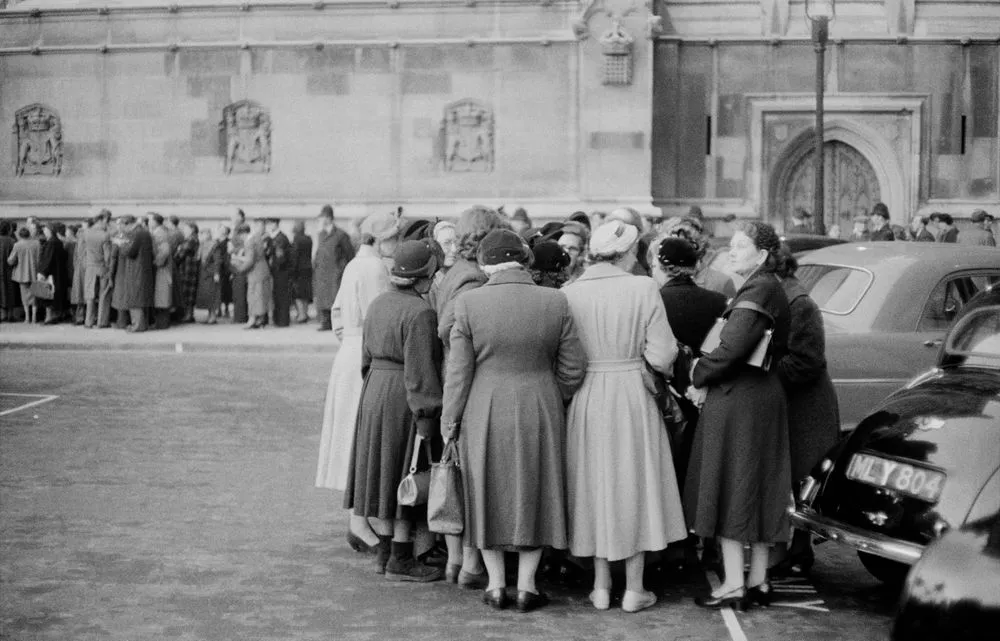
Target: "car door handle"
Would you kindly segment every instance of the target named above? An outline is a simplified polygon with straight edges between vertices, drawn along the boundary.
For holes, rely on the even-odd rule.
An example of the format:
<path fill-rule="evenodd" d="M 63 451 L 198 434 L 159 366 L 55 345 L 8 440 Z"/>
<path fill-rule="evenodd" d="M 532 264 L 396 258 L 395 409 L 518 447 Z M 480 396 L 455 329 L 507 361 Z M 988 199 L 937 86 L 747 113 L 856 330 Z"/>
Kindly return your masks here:
<path fill-rule="evenodd" d="M 940 338 L 936 339 L 930 339 L 923 342 L 923 345 L 927 347 L 939 347 L 943 344 L 943 339 Z"/>

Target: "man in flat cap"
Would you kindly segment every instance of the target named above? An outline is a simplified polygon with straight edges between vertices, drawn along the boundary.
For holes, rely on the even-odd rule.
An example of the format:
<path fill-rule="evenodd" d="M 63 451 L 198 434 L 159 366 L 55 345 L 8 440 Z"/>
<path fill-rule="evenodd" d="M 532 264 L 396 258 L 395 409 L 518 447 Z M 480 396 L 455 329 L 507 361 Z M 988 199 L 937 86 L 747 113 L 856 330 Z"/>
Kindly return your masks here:
<path fill-rule="evenodd" d="M 971 216 L 971 226 L 961 233 L 959 242 L 966 245 L 987 246 L 996 247 L 996 242 L 991 228 L 995 218 L 982 209 L 976 209 Z"/>

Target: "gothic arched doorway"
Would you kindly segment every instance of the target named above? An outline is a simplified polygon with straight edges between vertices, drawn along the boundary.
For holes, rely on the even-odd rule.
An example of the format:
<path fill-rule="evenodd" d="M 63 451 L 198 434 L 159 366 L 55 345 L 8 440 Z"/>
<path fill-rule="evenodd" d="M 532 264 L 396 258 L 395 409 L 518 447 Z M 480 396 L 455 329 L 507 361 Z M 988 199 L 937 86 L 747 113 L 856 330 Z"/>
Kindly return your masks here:
<path fill-rule="evenodd" d="M 852 227 L 851 219 L 859 213 L 870 213 L 873 204 L 881 200 L 881 187 L 872 164 L 854 147 L 843 142 L 832 139 L 824 144 L 824 223 L 827 229 L 835 223 L 840 226 L 842 236 L 846 236 Z M 781 228 L 790 220 L 792 212 L 799 206 L 810 212 L 814 207 L 813 197 L 815 181 L 814 151 L 806 146 L 793 151 L 783 169 L 775 177 L 771 213 L 775 225 Z"/>

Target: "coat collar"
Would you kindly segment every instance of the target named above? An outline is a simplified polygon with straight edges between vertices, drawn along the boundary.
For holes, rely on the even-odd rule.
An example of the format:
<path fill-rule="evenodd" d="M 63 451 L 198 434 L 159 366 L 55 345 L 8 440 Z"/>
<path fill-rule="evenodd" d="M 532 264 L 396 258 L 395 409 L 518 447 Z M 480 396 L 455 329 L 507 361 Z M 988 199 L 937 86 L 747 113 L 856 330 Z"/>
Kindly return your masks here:
<path fill-rule="evenodd" d="M 491 285 L 510 284 L 520 284 L 535 285 L 531 275 L 524 269 L 511 269 L 499 272 L 490 277 L 486 284 L 487 286 Z"/>
<path fill-rule="evenodd" d="M 372 245 L 363 244 L 358 247 L 356 254 L 356 258 L 361 256 L 375 258 L 380 258 L 377 251 Z"/>
<path fill-rule="evenodd" d="M 602 263 L 596 263 L 586 268 L 582 275 L 578 278 L 576 282 L 580 282 L 588 280 L 593 280 L 610 278 L 625 277 L 631 276 L 631 274 L 623 270 L 617 266 L 610 263 L 600 262 Z"/>

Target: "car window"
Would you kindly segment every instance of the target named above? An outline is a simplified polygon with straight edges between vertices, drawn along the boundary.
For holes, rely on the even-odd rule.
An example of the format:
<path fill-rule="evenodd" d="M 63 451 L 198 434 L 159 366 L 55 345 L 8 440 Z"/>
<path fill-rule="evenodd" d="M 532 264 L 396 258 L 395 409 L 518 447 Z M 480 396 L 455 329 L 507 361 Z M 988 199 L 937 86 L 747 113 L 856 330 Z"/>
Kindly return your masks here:
<path fill-rule="evenodd" d="M 965 356 L 965 363 L 969 365 L 1000 365 L 1000 306 L 988 306 L 969 312 L 954 328 L 948 338 L 945 348 L 949 355 Z"/>
<path fill-rule="evenodd" d="M 966 303 L 979 292 L 1000 281 L 1000 274 L 965 274 L 967 275 L 951 276 L 940 282 L 931 293 L 920 320 L 918 331 L 946 331 Z"/>
<path fill-rule="evenodd" d="M 863 298 L 873 280 L 872 274 L 866 270 L 845 266 L 816 264 L 800 265 L 795 275 L 822 311 L 833 314 L 844 315 L 849 314 Z"/>

